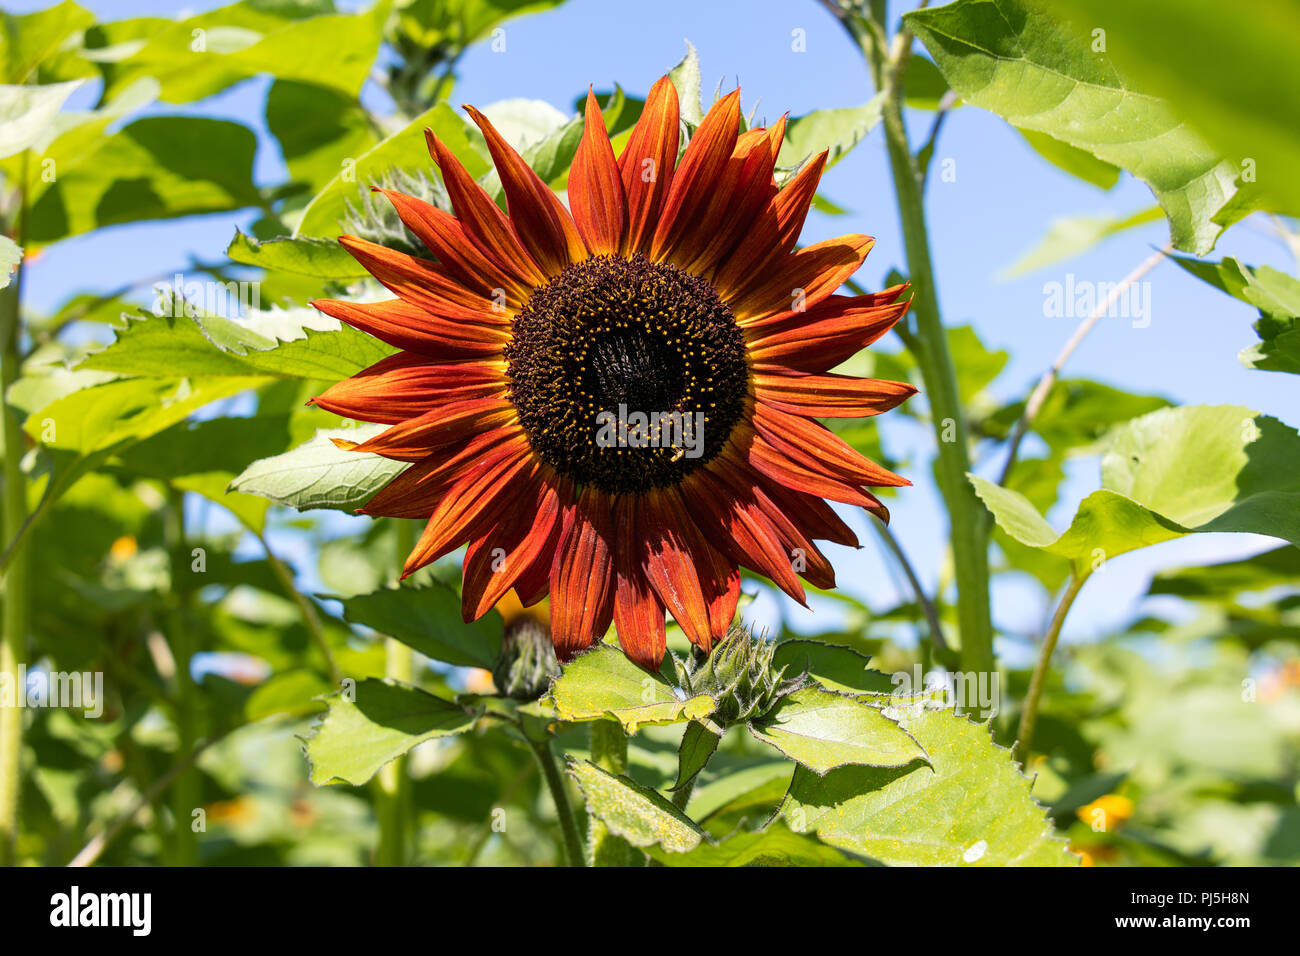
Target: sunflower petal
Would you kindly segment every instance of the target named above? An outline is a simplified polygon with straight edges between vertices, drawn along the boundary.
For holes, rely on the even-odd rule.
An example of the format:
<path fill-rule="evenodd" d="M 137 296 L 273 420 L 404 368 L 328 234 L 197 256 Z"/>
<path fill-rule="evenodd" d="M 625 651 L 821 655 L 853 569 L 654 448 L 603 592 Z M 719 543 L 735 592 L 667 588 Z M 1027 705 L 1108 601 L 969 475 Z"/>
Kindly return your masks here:
<path fill-rule="evenodd" d="M 860 266 L 874 244 L 874 239 L 863 235 L 846 235 L 807 246 L 782 260 L 758 280 L 731 299 L 730 304 L 739 324 L 743 327 L 771 317 L 794 315 L 813 307 L 836 291 Z"/>
<path fill-rule="evenodd" d="M 689 142 L 676 169 L 660 215 L 651 245 L 650 258 L 660 262 L 673 250 L 696 216 L 712 197 L 716 184 L 731 158 L 737 140 L 740 114 L 740 90 L 735 90 L 714 104 Z"/>
<path fill-rule="evenodd" d="M 589 486 L 583 491 L 575 504 L 568 509 L 552 567 L 550 583 L 552 635 L 558 659 L 565 663 L 579 652 L 592 646 L 608 628 L 613 618 L 614 590 L 611 504 L 604 494 Z"/>
<path fill-rule="evenodd" d="M 756 397 L 759 402 L 794 415 L 822 418 L 847 418 L 870 417 L 892 409 L 916 393 L 917 389 L 912 384 L 829 373 L 820 375 L 805 373 L 779 374 L 756 372 L 753 376 Z"/>
<path fill-rule="evenodd" d="M 625 222 L 623 186 L 618 167 L 594 92 L 589 88 L 585 111 L 584 133 L 573 160 L 569 178 L 568 195 L 574 221 L 588 249 L 594 256 L 618 252 Z"/>
<path fill-rule="evenodd" d="M 622 496 L 615 501 L 615 528 L 617 532 L 614 563 L 615 587 L 613 618 L 620 644 L 629 658 L 648 671 L 657 673 L 666 650 L 665 610 L 646 578 L 638 552 L 640 542 L 636 533 L 638 500 L 631 496 Z"/>
<path fill-rule="evenodd" d="M 509 342 L 509 331 L 507 327 L 480 324 L 437 316 L 400 299 L 371 303 L 318 299 L 309 303 L 316 309 L 390 345 L 436 359 L 449 359 L 500 354 Z"/>
<path fill-rule="evenodd" d="M 472 399 L 504 397 L 507 391 L 504 360 L 487 362 L 476 360 L 434 364 L 425 356 L 411 352 L 399 352 L 338 383 L 312 399 L 310 403 L 347 418 L 380 423 L 394 424 L 422 414 L 439 404 Z"/>
<path fill-rule="evenodd" d="M 544 552 L 547 544 L 560 515 L 559 497 L 552 485 L 535 480 L 531 487 L 521 490 L 518 498 L 507 507 L 493 529 L 470 544 L 464 562 L 462 598 L 462 614 L 466 621 L 477 620 L 498 602 Z"/>
<path fill-rule="evenodd" d="M 876 294 L 852 297 L 833 295 L 804 313 L 782 319 L 754 323 L 745 329 L 751 364 L 757 370 L 792 370 L 812 372 L 824 372 L 842 363 L 877 340 L 894 326 L 910 307 L 910 301 L 893 302 L 908 287 L 900 285 Z"/>
<path fill-rule="evenodd" d="M 669 77 L 664 76 L 651 88 L 640 116 L 618 161 L 619 170 L 626 199 L 626 227 L 622 244 L 624 255 L 639 252 L 648 253 L 664 200 L 671 186 L 678 154 L 680 127 L 678 94 Z"/>
<path fill-rule="evenodd" d="M 569 212 L 554 193 L 527 164 L 519 154 L 499 133 L 485 115 L 470 105 L 465 109 L 482 132 L 503 186 L 512 222 L 517 233 L 545 274 L 554 275 L 570 264 L 586 258 L 587 250 Z"/>
<path fill-rule="evenodd" d="M 531 289 L 480 249 L 470 238 L 461 222 L 450 214 L 426 202 L 397 191 L 379 189 L 393 205 L 403 223 L 430 250 L 447 273 L 470 289 L 496 303 L 502 311 L 518 311 L 528 299 Z"/>
<path fill-rule="evenodd" d="M 509 219 L 482 186 L 472 178 L 463 165 L 430 130 L 426 127 L 425 134 L 430 154 L 439 168 L 456 216 L 471 239 L 505 271 L 517 278 L 522 286 L 536 286 L 544 283 L 545 276 L 519 239 Z"/>
<path fill-rule="evenodd" d="M 808 163 L 770 200 L 768 206 L 755 217 L 745 237 L 718 270 L 714 278 L 714 285 L 725 299 L 733 299 L 758 277 L 766 275 L 772 264 L 789 254 L 794 249 L 819 182 L 828 154 L 824 151 Z"/>

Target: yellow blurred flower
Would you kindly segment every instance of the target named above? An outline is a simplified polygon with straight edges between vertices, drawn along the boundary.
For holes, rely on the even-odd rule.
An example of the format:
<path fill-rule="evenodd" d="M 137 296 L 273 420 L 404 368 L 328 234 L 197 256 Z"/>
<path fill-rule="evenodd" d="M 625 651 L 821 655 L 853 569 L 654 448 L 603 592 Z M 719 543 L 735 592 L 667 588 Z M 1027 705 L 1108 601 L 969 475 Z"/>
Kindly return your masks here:
<path fill-rule="evenodd" d="M 1107 794 L 1080 808 L 1076 812 L 1080 820 L 1099 830 L 1103 831 L 1118 827 L 1133 816 L 1134 804 L 1131 799 L 1117 794 Z"/>
<path fill-rule="evenodd" d="M 109 554 L 115 561 L 124 561 L 136 555 L 138 551 L 137 539 L 133 536 L 126 535 L 117 538 L 110 547 Z"/>

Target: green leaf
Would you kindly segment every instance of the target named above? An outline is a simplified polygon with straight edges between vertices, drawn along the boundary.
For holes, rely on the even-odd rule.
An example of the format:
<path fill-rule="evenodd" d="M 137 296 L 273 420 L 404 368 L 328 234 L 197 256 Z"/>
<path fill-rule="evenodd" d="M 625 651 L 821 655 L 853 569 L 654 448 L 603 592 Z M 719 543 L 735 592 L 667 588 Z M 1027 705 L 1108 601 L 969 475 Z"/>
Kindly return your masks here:
<path fill-rule="evenodd" d="M 443 46 L 458 50 L 486 37 L 496 25 L 512 16 L 549 9 L 558 5 L 562 0 L 412 0 L 399 7 L 399 22 L 403 31 L 420 46 L 428 48 Z"/>
<path fill-rule="evenodd" d="M 1032 431 L 1040 436 L 1057 455 L 1090 453 L 1093 445 L 1115 427 L 1139 416 L 1170 405 L 1169 401 L 1160 396 L 1127 392 L 1099 382 L 1083 379 L 1062 379 L 1055 382 L 1032 424 Z M 1023 400 L 1005 406 L 982 420 L 984 434 L 1001 440 L 1007 438 L 1015 424 L 1024 413 L 1025 404 Z"/>
<path fill-rule="evenodd" d="M 1001 273 L 999 278 L 1013 278 L 1080 255 L 1114 235 L 1161 219 L 1164 215 L 1158 207 L 1151 207 L 1126 216 L 1103 215 L 1059 218 L 1052 221 L 1046 234 L 1035 248 L 1025 254 Z"/>
<path fill-rule="evenodd" d="M 365 110 L 354 95 L 313 84 L 277 78 L 268 92 L 265 109 L 267 127 L 276 138 L 292 179 L 307 185 L 311 195 L 323 188 L 341 169 L 347 158 L 358 156 L 374 146 L 379 139 Z"/>
<path fill-rule="evenodd" d="M 32 147 L 47 137 L 55 117 L 71 93 L 81 85 L 83 81 L 76 80 L 42 86 L 0 85 L 0 158 L 9 157 Z"/>
<path fill-rule="evenodd" d="M 358 95 L 378 52 L 390 4 L 381 0 L 360 14 L 328 13 L 312 17 L 323 8 L 309 4 L 270 4 L 246 1 L 171 23 L 151 35 L 128 56 L 117 62 L 105 90 L 110 94 L 143 75 L 156 76 L 161 82 L 164 100 L 183 104 L 207 97 L 254 75 L 268 73 L 282 80 L 290 80 Z"/>
<path fill-rule="evenodd" d="M 209 403 L 265 383 L 265 378 L 249 377 L 209 381 L 142 379 L 118 380 L 81 389 L 56 400 L 30 415 L 23 427 L 47 448 L 73 451 L 86 455 L 119 448 L 157 433 L 175 424 Z"/>
<path fill-rule="evenodd" d="M 1196 600 L 1231 601 L 1244 592 L 1262 592 L 1281 587 L 1294 587 L 1300 580 L 1300 548 L 1283 546 L 1249 558 L 1203 566 L 1165 570 L 1156 574 L 1147 592 L 1151 595 L 1172 595 Z"/>
<path fill-rule="evenodd" d="M 1090 152 L 1077 148 L 1045 134 L 1021 129 L 1020 133 L 1033 149 L 1059 169 L 1104 190 L 1108 190 L 1118 183 L 1120 171 L 1116 166 L 1100 160 Z"/>
<path fill-rule="evenodd" d="M 919 37 L 954 90 L 968 102 L 998 114 L 1018 128 L 1047 135 L 1132 173 L 1150 186 L 1169 219 L 1174 246 L 1201 255 L 1211 249 L 1222 228 L 1213 218 L 1236 192 L 1237 167 L 1220 156 L 1173 113 L 1162 99 L 1135 85 L 1092 48 L 1094 17 L 1071 24 L 1018 0 L 959 0 L 946 6 L 907 13 L 904 21 Z"/>
<path fill-rule="evenodd" d="M 318 713 L 326 706 L 316 698 L 329 692 L 331 687 L 322 676 L 312 671 L 300 669 L 274 675 L 256 687 L 244 702 L 244 718 L 251 722 L 274 716 L 304 717 Z"/>
<path fill-rule="evenodd" d="M 860 107 L 820 110 L 789 120 L 778 159 L 778 166 L 787 169 L 795 167 L 825 150 L 830 150 L 826 165 L 827 169 L 840 160 L 870 133 L 881 120 L 884 97 L 878 94 Z"/>
<path fill-rule="evenodd" d="M 338 448 L 330 439 L 339 438 L 360 442 L 386 429 L 384 425 L 365 425 L 354 428 L 319 430 L 311 440 L 288 452 L 252 462 L 229 486 L 230 490 L 260 496 L 301 511 L 325 508 L 353 511 L 366 503 L 378 491 L 408 466 L 404 463 L 392 461 L 377 455 L 359 454 Z"/>
<path fill-rule="evenodd" d="M 18 266 L 22 262 L 23 250 L 10 238 L 0 235 L 0 289 L 6 288 L 10 283 Z"/>
<path fill-rule="evenodd" d="M 678 774 L 672 790 L 679 790 L 695 778 L 707 763 L 717 749 L 720 741 L 720 735 L 700 721 L 691 721 L 684 732 L 678 751 Z"/>
<path fill-rule="evenodd" d="M 350 700 L 346 690 L 327 697 L 328 712 L 313 735 L 306 740 L 306 753 L 311 766 L 310 778 L 317 786 L 338 781 L 358 786 L 365 783 L 385 764 L 425 741 L 462 733 L 472 728 L 480 713 L 406 684 L 372 678 L 357 682 Z"/>
<path fill-rule="evenodd" d="M 1212 0 L 1144 0 L 1140 3 L 1115 4 L 1106 0 L 1051 0 L 1053 9 L 1084 22 L 1107 29 L 1107 55 L 1142 87 L 1163 98 L 1230 161 L 1235 170 L 1243 173 L 1247 159 L 1261 191 L 1270 197 L 1266 207 L 1283 213 L 1300 214 L 1300 184 L 1292 173 L 1300 148 L 1300 133 L 1295 120 L 1300 114 L 1300 78 L 1294 68 L 1295 52 L 1300 46 L 1300 11 L 1291 0 L 1253 0 L 1246 15 L 1238 16 Z"/>
<path fill-rule="evenodd" d="M 1276 420 L 1237 406 L 1195 406 L 1163 409 L 1141 417 L 1118 431 L 1102 464 L 1102 489 L 1084 499 L 1067 531 L 1058 534 L 1024 496 L 977 477 L 969 479 L 1001 528 L 1017 540 L 1069 560 L 1077 576 L 1086 577 L 1103 561 L 1135 549 L 1196 532 L 1231 531 L 1272 535 L 1300 545 L 1300 435 Z"/>
<path fill-rule="evenodd" d="M 687 51 L 683 58 L 668 74 L 678 93 L 680 115 L 682 119 L 693 127 L 698 127 L 703 119 L 704 113 L 702 105 L 702 85 L 698 53 L 693 44 L 687 39 L 686 43 Z"/>
<path fill-rule="evenodd" d="M 391 135 L 358 157 L 355 163 L 346 165 L 306 207 L 294 233 L 295 237 L 312 236 L 334 238 L 340 233 L 340 221 L 346 216 L 348 201 L 356 202 L 361 190 L 370 184 L 378 183 L 389 170 L 428 169 L 432 166 L 424 134 L 425 127 L 429 127 L 463 163 L 471 176 L 478 177 L 487 172 L 489 165 L 478 152 L 474 142 L 482 137 L 445 103 L 440 103 L 419 116 L 403 129 Z"/>
<path fill-rule="evenodd" d="M 229 493 L 228 486 L 249 460 L 274 454 L 289 442 L 289 421 L 287 416 L 259 416 L 255 418 L 213 418 L 198 422 L 182 422 L 133 446 L 119 455 L 120 465 L 135 473 L 167 481 L 178 488 L 199 494 L 230 510 L 248 527 L 259 533 L 263 530 L 269 502 L 264 499 Z"/>
<path fill-rule="evenodd" d="M 568 769 L 582 791 L 588 813 L 600 819 L 612 833 L 636 847 L 662 846 L 669 853 L 684 853 L 694 849 L 706 839 L 705 833 L 686 815 L 656 791 L 642 786 L 626 776 L 614 776 L 589 761 L 570 761 Z"/>
<path fill-rule="evenodd" d="M 825 842 L 891 865 L 1065 866 L 1078 864 L 1030 794 L 1031 782 L 1020 773 L 1007 751 L 994 744 L 986 726 L 918 702 L 886 710 L 926 749 L 930 763 L 890 768 L 855 766 L 836 769 L 822 777 L 800 767 L 795 773 L 781 814 L 795 832 L 812 832 Z"/>
<path fill-rule="evenodd" d="M 309 307 L 290 310 L 252 311 L 245 320 L 237 321 L 213 314 L 193 316 L 175 313 L 195 311 L 175 298 L 157 303 L 158 313 L 138 318 L 125 315 L 126 325 L 115 329 L 115 342 L 84 359 L 77 367 L 132 375 L 165 378 L 256 375 L 331 381 L 347 378 L 390 355 L 394 349 Z M 235 283 L 200 283 L 209 296 L 216 292 L 227 298 L 245 298 L 244 289 L 234 289 Z"/>
<path fill-rule="evenodd" d="M 225 254 L 234 261 L 271 270 L 328 279 L 351 279 L 366 276 L 366 271 L 336 240 L 312 238 L 278 238 L 260 241 L 237 231 Z"/>
<path fill-rule="evenodd" d="M 881 767 L 895 767 L 926 759 L 926 754 L 913 738 L 875 707 L 817 687 L 808 687 L 782 698 L 776 707 L 759 721 L 749 724 L 749 730 L 755 738 L 772 746 L 802 766 L 823 775 L 835 768 L 851 764 Z"/>
<path fill-rule="evenodd" d="M 738 830 L 717 843 L 702 842 L 694 849 L 684 853 L 667 852 L 656 846 L 647 850 L 650 856 L 665 866 L 688 867 L 807 866 L 824 867 L 860 866 L 865 864 L 842 850 L 819 841 L 814 835 L 793 833 L 783 820 L 777 820 L 760 830 Z"/>
<path fill-rule="evenodd" d="M 351 623 L 362 625 L 404 643 L 430 658 L 457 666 L 477 667 L 491 670 L 500 652 L 503 632 L 502 618 L 495 610 L 476 621 L 466 623 L 462 618 L 460 597 L 449 587 L 435 581 L 424 587 L 406 585 L 395 588 L 383 588 L 372 593 L 341 598 L 344 619 Z"/>
<path fill-rule="evenodd" d="M 606 645 L 599 645 L 567 664 L 552 688 L 552 698 L 558 718 L 565 721 L 587 721 L 611 718 L 618 720 L 629 735 L 641 726 L 677 723 L 705 718 L 713 712 L 717 704 L 705 693 L 682 701 L 667 678 L 670 673 L 668 661 L 658 675 L 651 675 L 629 660 L 621 651 Z"/>
<path fill-rule="evenodd" d="M 828 644 L 818 640 L 796 639 L 780 642 L 774 651 L 772 665 L 775 670 L 785 669 L 786 679 L 806 673 L 827 689 L 848 694 L 893 692 L 894 685 L 889 675 L 870 668 L 870 659 L 847 646 Z"/>
<path fill-rule="evenodd" d="M 1230 257 L 1216 263 L 1174 256 L 1174 261 L 1186 270 L 1231 295 L 1260 309 L 1260 317 L 1254 327 L 1261 340 L 1258 344 L 1247 348 L 1239 355 L 1244 365 L 1254 368 L 1300 374 L 1300 280 L 1267 266 L 1249 267 Z"/>
<path fill-rule="evenodd" d="M 96 140 L 74 164 L 57 167 L 57 179 L 42 193 L 31 208 L 27 238 L 33 245 L 46 244 L 109 225 L 232 210 L 261 203 L 261 198 L 251 179 L 256 140 L 252 131 L 239 123 L 194 116 L 153 116 L 134 121 L 112 135 Z"/>
<path fill-rule="evenodd" d="M 0 79 L 5 83 L 21 84 L 26 82 L 41 63 L 56 52 L 72 34 L 84 30 L 95 23 L 95 15 L 70 0 L 29 14 L 16 16 L 6 13 L 0 19 Z"/>

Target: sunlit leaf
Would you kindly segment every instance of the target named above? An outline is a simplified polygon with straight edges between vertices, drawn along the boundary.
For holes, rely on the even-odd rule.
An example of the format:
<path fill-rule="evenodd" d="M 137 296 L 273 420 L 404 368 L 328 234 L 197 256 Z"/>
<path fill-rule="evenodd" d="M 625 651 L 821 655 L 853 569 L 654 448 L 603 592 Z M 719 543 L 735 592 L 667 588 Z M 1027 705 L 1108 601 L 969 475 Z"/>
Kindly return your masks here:
<path fill-rule="evenodd" d="M 230 484 L 230 491 L 261 496 L 301 511 L 324 508 L 351 511 L 364 505 L 372 496 L 405 468 L 406 464 L 370 454 L 360 454 L 338 448 L 330 439 L 339 438 L 360 442 L 384 430 L 386 426 L 362 425 L 355 428 L 319 430 L 314 438 L 288 452 L 251 462 Z"/>
<path fill-rule="evenodd" d="M 500 652 L 503 627 L 502 617 L 494 609 L 477 621 L 466 622 L 462 619 L 460 597 L 450 588 L 435 581 L 424 587 L 405 586 L 380 589 L 371 593 L 342 598 L 344 618 L 351 623 L 363 625 L 404 643 L 432 659 L 459 666 L 472 666 L 491 670 Z"/>
<path fill-rule="evenodd" d="M 618 720 L 629 735 L 641 726 L 675 723 L 707 717 L 716 707 L 714 700 L 705 693 L 685 700 L 680 698 L 667 678 L 670 666 L 667 661 L 660 675 L 651 675 L 633 663 L 620 651 L 605 645 L 599 645 L 567 664 L 552 688 L 552 698 L 558 718 L 567 721 L 587 721 L 611 718 Z"/>
<path fill-rule="evenodd" d="M 625 776 L 614 776 L 589 761 L 571 761 L 568 770 L 582 791 L 588 812 L 601 820 L 611 832 L 637 847 L 660 845 L 670 853 L 684 853 L 700 845 L 706 838 L 704 832 L 680 810 L 654 790 L 642 786 Z"/>
<path fill-rule="evenodd" d="M 353 689 L 338 692 L 326 699 L 328 711 L 313 735 L 306 740 L 306 752 L 311 765 L 311 781 L 318 786 L 338 781 L 358 786 L 366 782 L 385 764 L 425 741 L 462 733 L 472 728 L 479 716 L 478 712 L 411 686 L 388 680 L 368 679 L 356 683 Z"/>
<path fill-rule="evenodd" d="M 815 687 L 807 687 L 784 697 L 771 712 L 748 727 L 755 738 L 769 744 L 807 769 L 822 775 L 836 768 L 850 764 L 896 767 L 927 758 L 917 742 L 877 708 L 848 697 Z"/>
<path fill-rule="evenodd" d="M 823 841 L 891 865 L 1069 866 L 1077 863 L 1030 794 L 1031 782 L 1022 775 L 1007 751 L 993 744 L 988 728 L 947 711 L 915 704 L 888 709 L 924 748 L 931 762 L 891 768 L 852 766 L 831 771 L 823 777 L 802 768 L 797 769 L 781 814 L 794 832 L 813 832 Z"/>
<path fill-rule="evenodd" d="M 1048 135 L 1128 171 L 1150 185 L 1169 219 L 1174 247 L 1202 254 L 1211 249 L 1222 228 L 1213 218 L 1235 193 L 1238 170 L 1184 124 L 1157 95 L 1134 84 L 1092 49 L 1096 40 L 1089 32 L 1097 21 L 1093 16 L 1072 23 L 1016 0 L 959 0 L 946 6 L 907 13 L 904 19 L 924 44 L 955 91 L 966 101 L 999 115 L 1018 128 Z"/>

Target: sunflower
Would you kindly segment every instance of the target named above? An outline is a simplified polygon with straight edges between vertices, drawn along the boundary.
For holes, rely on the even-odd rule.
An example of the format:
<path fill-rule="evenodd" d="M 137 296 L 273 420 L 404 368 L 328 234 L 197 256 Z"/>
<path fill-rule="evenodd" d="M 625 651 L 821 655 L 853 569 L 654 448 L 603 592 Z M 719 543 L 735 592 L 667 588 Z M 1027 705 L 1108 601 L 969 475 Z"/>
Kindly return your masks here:
<path fill-rule="evenodd" d="M 404 567 L 405 576 L 464 545 L 463 614 L 476 620 L 512 590 L 526 607 L 549 595 L 551 630 L 559 659 L 569 660 L 615 626 L 625 654 L 643 667 L 657 670 L 665 652 L 665 610 L 704 654 L 725 635 L 738 605 L 741 565 L 765 576 L 801 604 L 806 600 L 800 577 L 818 588 L 834 587 L 834 571 L 812 539 L 857 546 L 855 535 L 824 499 L 862 507 L 887 520 L 887 510 L 866 488 L 910 483 L 863 457 L 815 418 L 871 416 L 893 408 L 916 391 L 909 385 L 828 372 L 882 335 L 906 312 L 902 286 L 854 297 L 833 294 L 859 268 L 874 240 L 854 234 L 794 249 L 827 157 L 815 156 L 778 189 L 773 173 L 786 122 L 740 132 L 739 89 L 717 100 L 681 153 L 678 94 L 667 76 L 656 82 L 621 155 L 616 157 L 594 94 L 586 100 L 584 135 L 571 164 L 567 208 L 478 110 L 466 107 L 485 139 L 507 199 L 507 215 L 431 131 L 426 136 L 455 214 L 394 190 L 380 190 L 433 258 L 416 257 L 348 235 L 341 244 L 397 298 L 372 304 L 320 299 L 316 308 L 400 350 L 312 400 L 331 412 L 392 427 L 350 449 L 412 463 L 359 510 L 370 515 L 428 519 Z"/>

